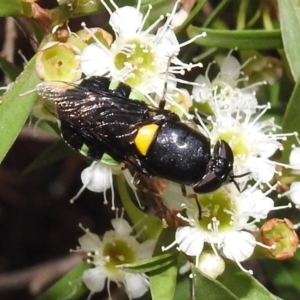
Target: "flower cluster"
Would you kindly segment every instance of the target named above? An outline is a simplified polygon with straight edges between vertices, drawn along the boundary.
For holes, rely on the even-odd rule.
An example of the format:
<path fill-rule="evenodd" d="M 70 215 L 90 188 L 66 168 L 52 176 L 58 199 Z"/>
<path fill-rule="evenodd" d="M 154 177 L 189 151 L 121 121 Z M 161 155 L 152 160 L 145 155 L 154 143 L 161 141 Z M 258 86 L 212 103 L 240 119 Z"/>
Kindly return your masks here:
<path fill-rule="evenodd" d="M 228 55 L 220 65 L 220 72 L 214 80 L 210 81 L 207 72 L 205 76 L 200 75 L 197 79 L 201 86 L 194 87 L 193 94 L 196 102 L 209 104 L 212 113 L 207 119 L 206 125 L 198 115 L 200 125 L 198 129 L 211 139 L 213 145 L 219 140 L 225 140 L 230 145 L 234 155 L 234 164 L 235 184 L 231 183 L 211 193 L 197 196 L 197 202 L 185 198 L 180 194 L 181 190 L 167 187 L 164 194 L 165 204 L 171 209 L 180 210 L 178 217 L 184 221 L 184 225 L 177 228 L 174 242 L 163 250 L 168 250 L 171 246 L 178 245 L 178 249 L 188 255 L 196 257 L 196 264 L 198 267 L 205 244 L 209 245 L 217 257 L 223 256 L 236 262 L 242 270 L 252 273 L 253 271 L 244 269 L 240 262 L 250 258 L 257 245 L 269 250 L 276 245 L 267 245 L 260 242 L 258 221 L 266 219 L 269 211 L 285 207 L 274 207 L 274 202 L 269 195 L 277 190 L 278 183 L 272 184 L 273 176 L 282 174 L 276 168 L 280 163 L 271 159 L 277 150 L 282 150 L 282 143 L 289 134 L 277 134 L 276 130 L 280 128 L 275 124 L 274 119 L 268 119 L 263 116 L 271 105 L 259 106 L 254 91 L 251 87 L 239 87 L 239 83 L 246 81 L 246 78 L 240 78 L 242 68 L 235 57 Z"/>
<path fill-rule="evenodd" d="M 283 149 L 283 143 L 290 134 L 277 133 L 280 128 L 273 118 L 266 117 L 266 112 L 271 108 L 270 104 L 259 105 L 256 96 L 256 91 L 264 82 L 248 85 L 243 70 L 248 61 L 242 65 L 230 52 L 219 64 L 220 71 L 212 80 L 209 75 L 211 64 L 204 75 L 199 75 L 193 83 L 177 77 L 194 68 L 202 67 L 202 63 L 192 64 L 184 63 L 177 57 L 182 47 L 206 35 L 199 35 L 184 43 L 179 43 L 173 30 L 174 18 L 179 1 L 177 1 L 171 13 L 160 17 L 150 27 L 144 29 L 152 7 L 150 6 L 144 17 L 140 11 L 141 1 L 134 7 L 125 6 L 120 8 L 112 1 L 113 11 L 104 0 L 100 0 L 110 14 L 109 23 L 115 34 L 114 38 L 102 29 L 90 29 L 83 23 L 84 33 L 76 34 L 77 46 L 65 47 L 66 54 L 73 55 L 68 63 L 71 71 L 67 79 L 74 82 L 84 75 L 88 78 L 95 75 L 109 77 L 113 81 L 124 82 L 144 96 L 147 103 L 157 108 L 162 98 L 167 102 L 166 108 L 175 113 L 186 123 L 202 134 L 204 139 L 210 141 L 209 156 L 213 156 L 213 147 L 222 141 L 228 144 L 233 154 L 232 176 L 219 188 L 207 194 L 195 194 L 191 187 L 186 187 L 187 195 L 183 195 L 182 188 L 179 184 L 165 180 L 159 192 L 167 209 L 171 212 L 176 211 L 177 216 L 174 241 L 163 248 L 164 252 L 175 246 L 189 257 L 193 257 L 196 266 L 211 277 L 216 277 L 224 271 L 225 267 L 223 257 L 235 261 L 243 271 L 252 273 L 240 264 L 252 256 L 257 245 L 271 252 L 277 247 L 260 227 L 260 222 L 267 218 L 270 211 L 283 208 L 275 205 L 272 195 L 276 193 L 279 184 L 274 178 L 282 176 L 278 166 L 300 168 L 299 162 L 300 148 L 296 148 L 292 151 L 290 165 L 285 165 L 273 159 L 274 154 Z M 106 278 L 110 282 L 123 283 L 130 298 L 140 297 L 149 288 L 146 275 L 134 275 L 124 272 L 119 266 L 150 256 L 154 247 L 146 242 L 139 244 L 135 238 L 130 235 L 131 229 L 126 221 L 118 219 L 113 221 L 114 231 L 106 232 L 101 240 L 95 235 L 84 229 L 86 234 L 79 239 L 81 250 L 88 253 L 89 260 L 96 267 L 85 272 L 82 279 L 92 293 L 103 290 Z M 76 199 L 85 188 L 95 192 L 105 192 L 112 187 L 112 208 L 115 208 L 114 199 L 112 174 L 125 177 L 134 190 L 132 175 L 106 155 L 82 172 L 83 187 L 72 200 Z M 51 71 L 50 78 L 43 62 L 43 57 L 54 51 L 54 47 L 65 48 L 62 44 L 51 44 L 40 51 L 39 61 L 42 66 L 38 66 L 40 76 L 46 81 L 53 78 Z M 290 196 L 293 202 L 299 205 L 299 181 L 291 185 Z M 177 87 L 178 83 L 187 85 L 187 90 Z M 283 227 L 287 223 L 290 231 L 291 227 L 289 222 L 283 222 Z"/>
<path fill-rule="evenodd" d="M 175 34 L 170 27 L 170 24 L 178 6 L 179 1 L 176 1 L 173 10 L 167 17 L 163 25 L 157 29 L 155 34 L 152 33 L 165 17 L 161 16 L 148 28 L 144 31 L 145 24 L 152 8 L 150 4 L 147 12 L 144 17 L 140 11 L 141 1 L 138 1 L 137 8 L 126 6 L 119 8 L 114 4 L 116 10 L 112 11 L 107 5 L 105 1 L 101 0 L 101 2 L 107 9 L 110 14 L 110 18 L 109 23 L 115 34 L 115 38 L 112 43 L 108 46 L 100 40 L 83 24 L 84 28 L 94 37 L 95 42 L 86 47 L 80 56 L 81 70 L 87 76 L 97 75 L 101 76 L 105 75 L 119 81 L 126 83 L 146 96 L 154 93 L 160 99 L 163 95 L 165 84 L 167 82 L 166 86 L 167 90 L 164 95 L 166 100 L 174 103 L 175 94 L 182 91 L 176 86 L 180 79 L 176 78 L 177 73 L 182 75 L 187 71 L 194 67 L 202 66 L 202 63 L 194 64 L 188 64 L 184 63 L 177 58 L 180 48 L 193 41 L 197 37 L 182 44 L 179 43 Z"/>

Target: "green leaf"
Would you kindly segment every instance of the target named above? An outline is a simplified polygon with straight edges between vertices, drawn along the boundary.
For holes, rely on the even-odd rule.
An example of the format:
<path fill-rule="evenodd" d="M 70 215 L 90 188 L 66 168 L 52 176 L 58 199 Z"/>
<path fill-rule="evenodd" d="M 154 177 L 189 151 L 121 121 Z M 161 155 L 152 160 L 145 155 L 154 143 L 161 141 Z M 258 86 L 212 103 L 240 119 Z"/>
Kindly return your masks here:
<path fill-rule="evenodd" d="M 188 275 L 188 273 L 186 273 L 177 277 L 179 277 L 179 280 L 177 282 L 176 287 L 175 294 L 172 300 L 178 300 L 187 299 L 191 299 L 190 295 L 191 287 L 191 281 Z"/>
<path fill-rule="evenodd" d="M 210 300 L 239 300 L 239 298 L 235 296 L 232 292 L 219 282 L 206 276 L 197 269 L 196 267 L 192 266 L 193 280 L 194 291 L 195 297 L 196 300 L 203 300 L 201 299 Z M 252 298 L 258 300 L 260 299 L 256 298 Z"/>
<path fill-rule="evenodd" d="M 300 135 L 300 120 L 299 116 L 300 108 L 300 100 L 299 102 L 300 94 L 300 76 L 294 88 L 286 109 L 283 120 L 282 129 L 282 131 L 286 133 L 291 132 L 291 133 L 297 131 Z M 284 148 L 282 154 L 282 159 L 284 163 L 288 163 L 289 156 L 291 149 L 291 145 L 295 142 L 295 138 L 288 138 L 284 145 Z"/>
<path fill-rule="evenodd" d="M 0 134 L 1 138 L 0 149 L 0 162 L 2 161 L 15 140 L 26 120 L 31 110 L 36 98 L 36 92 L 28 92 L 34 89 L 39 82 L 40 81 L 34 69 L 35 63 L 35 58 L 33 58 L 26 66 L 24 70 L 16 80 L 13 85 L 4 95 L 1 99 L 0 110 Z"/>
<path fill-rule="evenodd" d="M 243 271 L 234 263 L 230 261 L 226 261 L 226 269 L 224 273 L 219 277 L 218 276 L 218 281 L 232 293 L 235 295 L 236 299 L 243 300 L 254 300 L 252 299 L 261 300 L 276 300 L 280 299 L 271 293 L 260 283 L 252 276 L 248 274 Z"/>
<path fill-rule="evenodd" d="M 173 253 L 166 253 L 157 256 L 130 264 L 124 264 L 118 267 L 125 271 L 133 273 L 144 273 L 152 271 L 159 270 L 169 265 L 175 263 L 173 262 L 177 260 L 177 255 Z"/>
<path fill-rule="evenodd" d="M 68 147 L 64 141 L 60 140 L 56 142 L 53 145 L 47 149 L 29 165 L 24 172 L 24 173 L 28 173 L 39 168 L 41 168 L 54 162 L 65 157 L 71 153 L 72 153 L 72 150 Z"/>
<path fill-rule="evenodd" d="M 21 0 L 11 0 L 7 1 L 3 0 L 0 0 L 0 17 L 13 16 L 23 15 L 23 9 Z"/>
<path fill-rule="evenodd" d="M 282 43 L 280 30 L 216 30 L 204 28 L 199 28 L 192 25 L 188 27 L 187 32 L 190 39 L 202 33 L 206 32 L 207 36 L 205 37 L 201 37 L 195 40 L 195 43 L 202 46 L 222 48 L 232 49 L 236 47 L 240 49 L 268 49 L 281 48 L 283 47 Z"/>
<path fill-rule="evenodd" d="M 157 237 L 160 232 L 162 228 L 162 221 L 155 216 L 151 214 L 147 214 L 140 209 L 133 203 L 132 198 L 129 194 L 126 182 L 124 176 L 116 176 L 116 180 L 119 194 L 123 205 L 126 211 L 126 212 L 138 231 L 140 231 L 140 237 L 143 239 L 152 239 Z"/>
<path fill-rule="evenodd" d="M 284 1 L 277 1 L 279 10 L 279 16 L 282 38 L 286 55 L 288 60 L 291 71 L 295 81 L 297 81 L 299 77 L 300 73 L 300 60 L 299 56 L 300 50 L 300 20 L 299 5 L 299 1 L 293 0 L 286 0 Z"/>
<path fill-rule="evenodd" d="M 281 297 L 286 300 L 290 299 L 291 300 L 295 299 L 295 295 L 300 295 L 300 285 L 299 287 L 300 277 L 299 271 L 300 263 L 297 259 L 293 258 L 285 261 L 277 261 L 266 259 L 262 261 L 263 272 L 268 280 L 271 284 L 276 292 Z"/>
<path fill-rule="evenodd" d="M 150 273 L 150 288 L 152 299 L 153 300 L 172 300 L 174 295 L 176 286 L 177 270 L 177 265 L 176 261 L 171 264 L 158 271 L 154 271 Z"/>
<path fill-rule="evenodd" d="M 70 299 L 74 300 L 78 299 L 87 292 L 87 289 L 79 279 L 81 278 L 83 273 L 86 269 L 91 266 L 86 263 L 84 263 L 79 266 L 75 268 L 67 274 L 61 279 L 48 289 L 47 291 L 37 298 L 37 300 L 43 300 L 66 299 Z"/>
<path fill-rule="evenodd" d="M 177 275 L 177 259 L 174 259 L 171 263 L 167 265 L 163 268 L 149 273 L 150 281 L 150 285 L 151 295 L 153 300 L 172 300 L 175 292 L 176 287 Z M 154 257 L 157 255 L 161 255 L 162 251 L 162 246 L 166 246 L 170 244 L 174 239 L 174 230 L 170 229 L 171 228 L 167 228 L 162 230 L 161 234 L 158 239 L 154 252 Z M 177 250 L 173 249 L 171 253 L 173 252 L 176 257 L 178 256 Z"/>
<path fill-rule="evenodd" d="M 0 68 L 11 81 L 13 81 L 20 75 L 21 71 L 21 69 L 12 63 L 9 62 L 5 59 L 1 57 L 0 58 Z"/>

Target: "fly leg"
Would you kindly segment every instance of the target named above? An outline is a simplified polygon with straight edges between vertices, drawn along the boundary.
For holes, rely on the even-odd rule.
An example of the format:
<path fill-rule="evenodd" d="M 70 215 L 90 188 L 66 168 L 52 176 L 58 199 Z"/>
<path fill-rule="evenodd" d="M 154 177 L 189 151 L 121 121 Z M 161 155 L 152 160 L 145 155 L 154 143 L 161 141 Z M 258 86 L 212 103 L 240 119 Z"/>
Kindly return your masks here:
<path fill-rule="evenodd" d="M 132 179 L 132 183 L 137 189 L 141 194 L 148 204 L 148 208 L 147 211 L 153 213 L 159 217 L 162 221 L 162 227 L 167 229 L 169 222 L 166 220 L 170 220 L 170 212 L 163 202 L 162 197 L 162 192 L 165 187 L 165 184 L 159 180 L 155 178 L 143 175 L 137 172 L 135 172 Z M 139 200 L 135 192 L 138 203 Z M 139 203 L 139 204 L 141 208 L 141 204 Z"/>
<path fill-rule="evenodd" d="M 198 201 L 197 194 L 193 193 L 194 194 L 187 194 L 187 193 L 185 185 L 181 185 L 181 188 L 182 194 L 185 198 L 190 199 L 194 199 L 198 209 L 198 217 L 200 221 L 202 217 L 202 210 L 200 205 Z"/>
<path fill-rule="evenodd" d="M 138 172 L 135 172 L 132 179 L 132 184 L 140 191 L 144 193 L 149 193 L 157 197 L 161 197 L 161 194 L 155 184 L 158 181 L 154 179 L 147 177 L 142 174 Z"/>

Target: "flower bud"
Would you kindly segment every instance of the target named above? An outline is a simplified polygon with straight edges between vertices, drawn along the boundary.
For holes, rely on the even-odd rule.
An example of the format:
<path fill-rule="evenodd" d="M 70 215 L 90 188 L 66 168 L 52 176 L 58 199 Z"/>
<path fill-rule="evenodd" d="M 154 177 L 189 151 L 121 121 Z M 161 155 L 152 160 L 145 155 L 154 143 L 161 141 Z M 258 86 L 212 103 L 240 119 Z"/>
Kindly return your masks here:
<path fill-rule="evenodd" d="M 283 72 L 282 64 L 279 59 L 272 57 L 268 57 L 260 55 L 256 52 L 255 54 L 256 58 L 252 60 L 245 66 L 244 71 L 247 76 L 249 76 L 249 84 L 261 81 L 265 81 L 269 84 L 273 84 L 278 81 L 281 77 Z"/>
<path fill-rule="evenodd" d="M 225 263 L 223 259 L 212 251 L 203 251 L 200 256 L 200 257 L 196 266 L 201 272 L 210 277 L 214 279 L 216 278 L 224 272 L 225 268 Z"/>
<path fill-rule="evenodd" d="M 260 234 L 261 240 L 265 245 L 273 246 L 266 250 L 269 257 L 274 259 L 281 260 L 287 259 L 292 257 L 297 249 L 299 241 L 293 225 L 290 220 L 286 219 L 276 219 L 274 218 L 264 223 L 260 230 Z"/>

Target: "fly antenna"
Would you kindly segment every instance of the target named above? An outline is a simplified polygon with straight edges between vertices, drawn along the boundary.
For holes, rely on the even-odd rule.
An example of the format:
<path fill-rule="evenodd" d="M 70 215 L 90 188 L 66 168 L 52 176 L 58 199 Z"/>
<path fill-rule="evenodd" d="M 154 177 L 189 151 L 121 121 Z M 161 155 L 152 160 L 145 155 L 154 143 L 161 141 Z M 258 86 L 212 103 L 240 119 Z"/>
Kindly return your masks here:
<path fill-rule="evenodd" d="M 230 177 L 229 181 L 233 183 L 236 187 L 239 192 L 241 193 L 241 191 L 240 187 L 235 179 L 235 178 L 239 178 L 244 177 L 250 174 L 251 174 L 251 172 L 247 172 L 239 175 L 234 175 L 230 176 Z"/>

